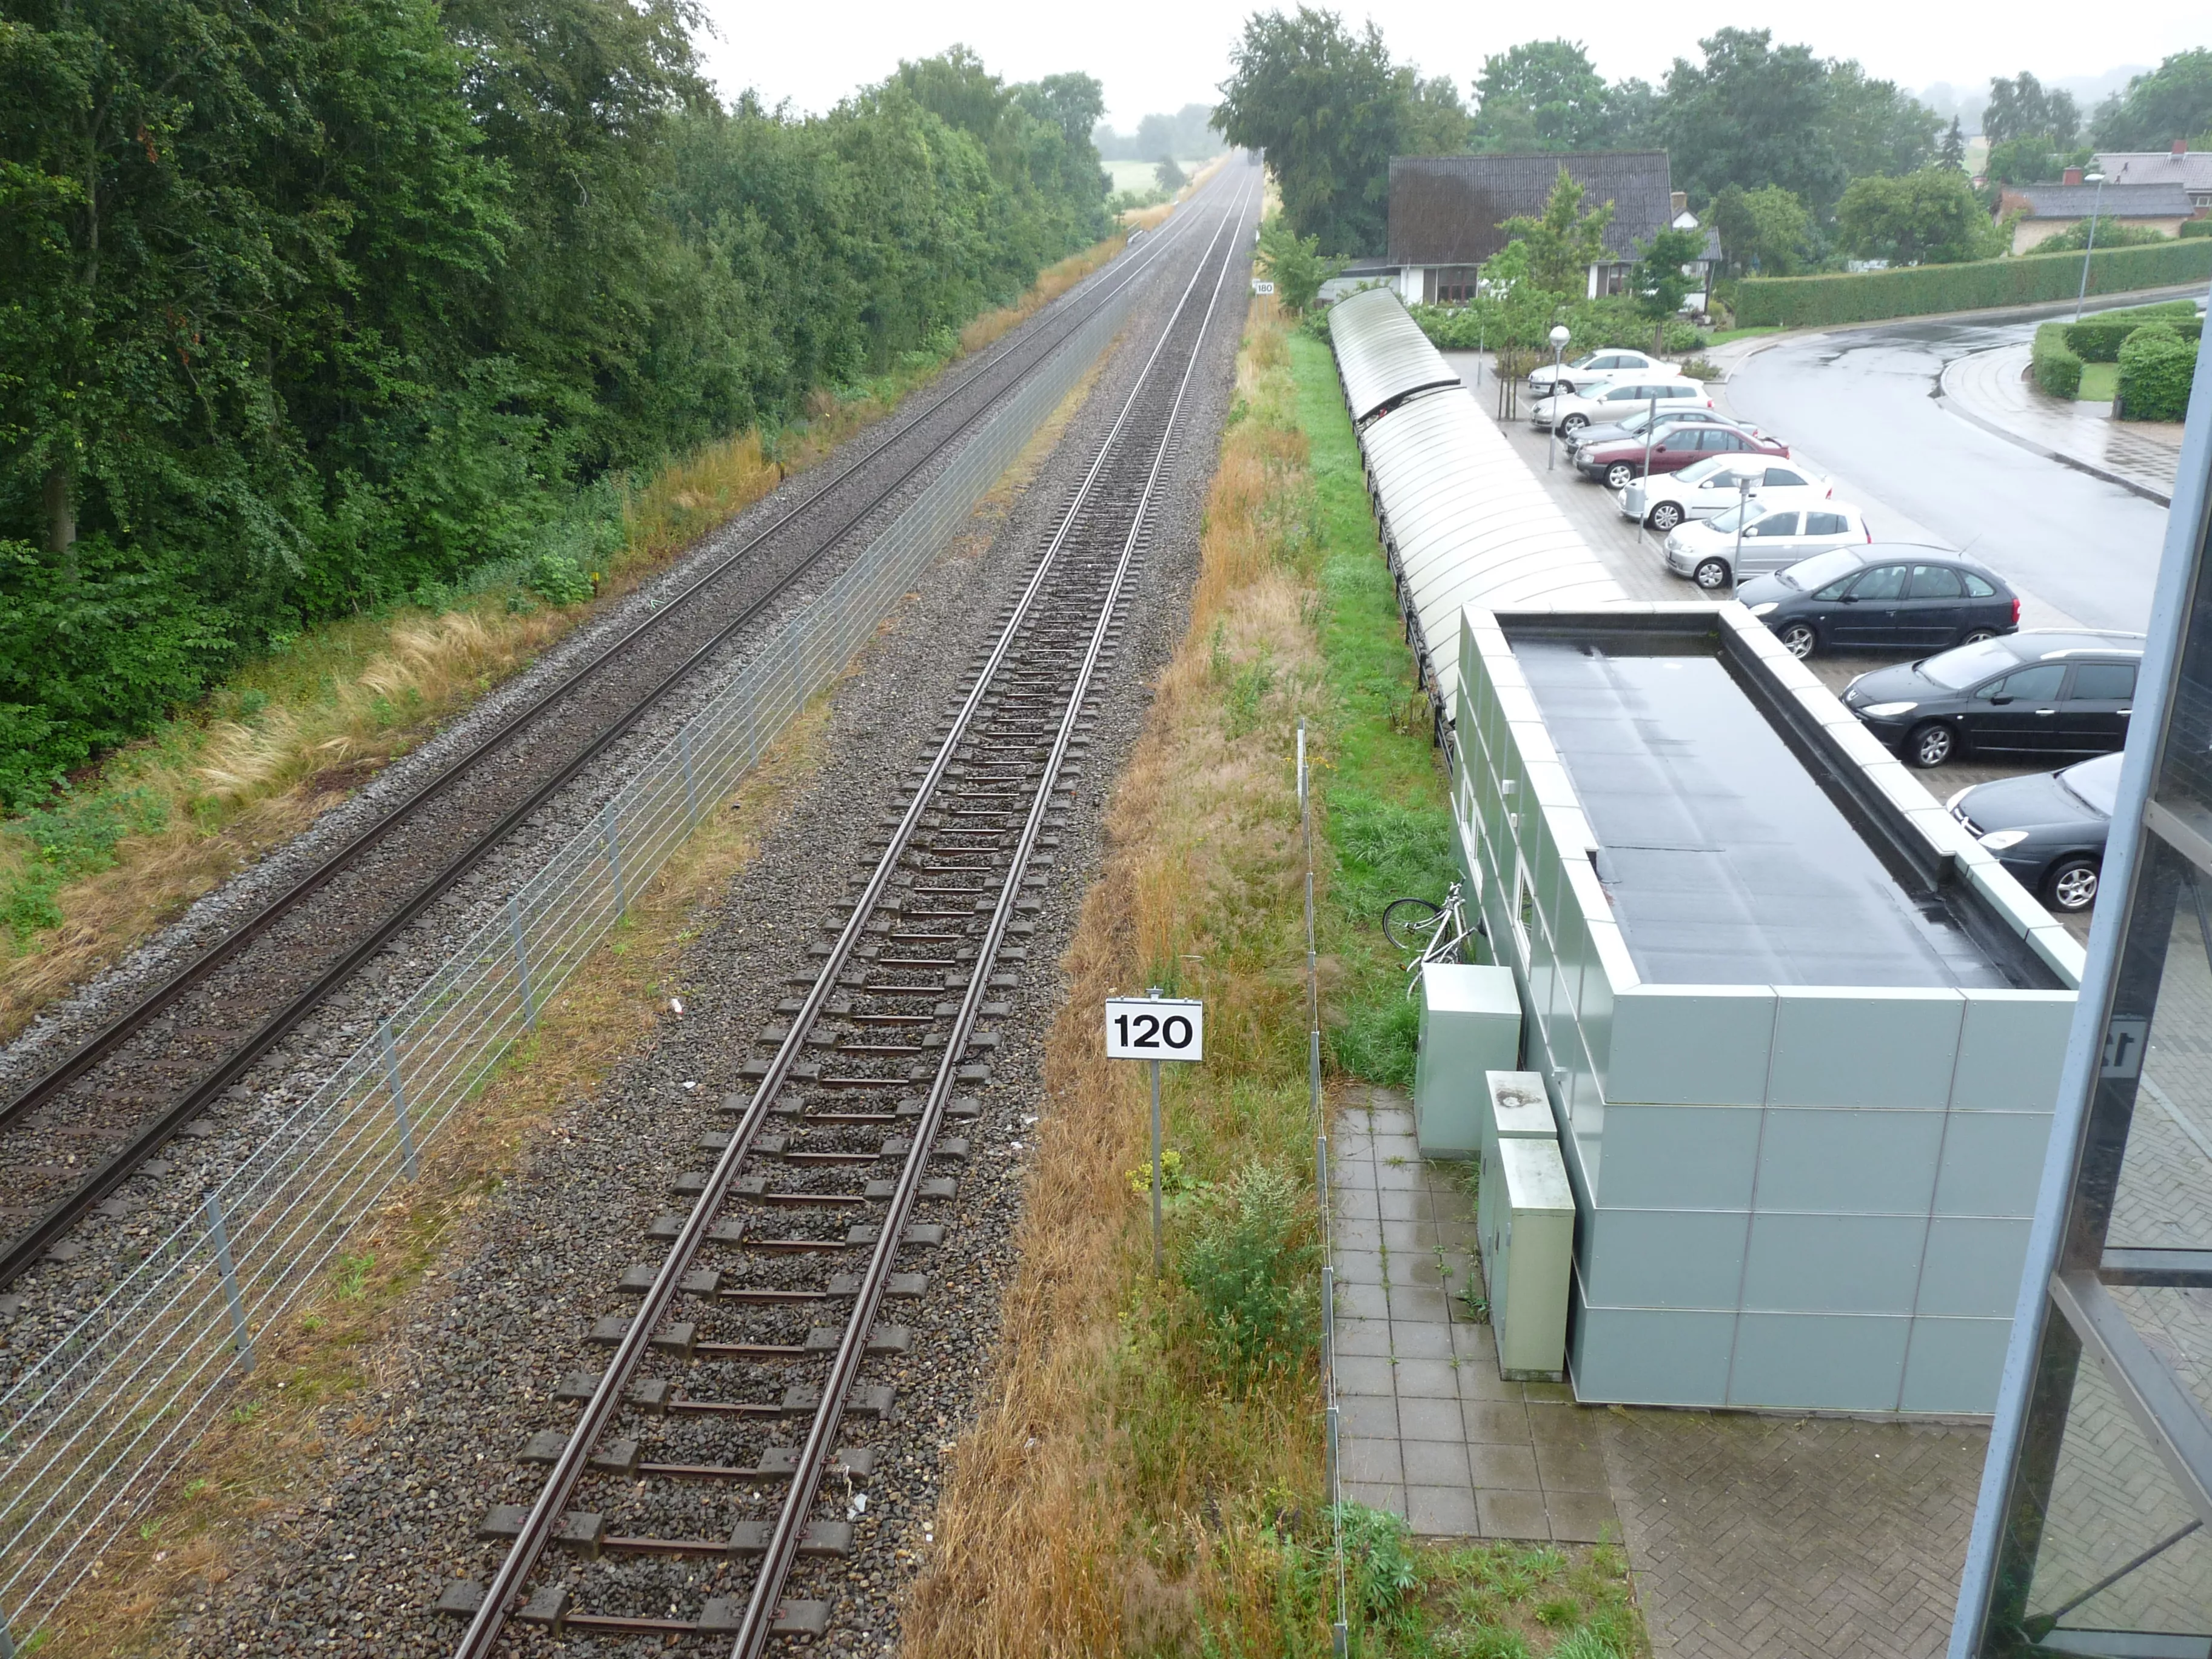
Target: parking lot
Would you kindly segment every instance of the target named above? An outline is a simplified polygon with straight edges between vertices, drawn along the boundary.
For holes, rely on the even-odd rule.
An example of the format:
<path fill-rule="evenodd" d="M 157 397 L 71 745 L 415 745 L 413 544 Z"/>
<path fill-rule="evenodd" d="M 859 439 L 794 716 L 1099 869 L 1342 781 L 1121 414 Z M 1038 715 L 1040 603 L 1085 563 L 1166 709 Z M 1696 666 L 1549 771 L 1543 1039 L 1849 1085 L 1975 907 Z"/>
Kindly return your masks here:
<path fill-rule="evenodd" d="M 1500 423 L 1517 453 L 1522 456 L 1630 598 L 1655 600 L 1693 600 L 1705 597 L 1693 582 L 1669 573 L 1660 550 L 1658 537 L 1622 515 L 1613 493 L 1585 479 L 1568 465 L 1564 450 L 1558 452 L 1555 465 L 1547 465 L 1552 452 L 1546 434 L 1531 428 L 1525 416 L 1529 404 L 1523 392 L 1521 417 Z M 2050 769 L 1962 760 L 1917 775 L 1939 802 L 1971 785 Z M 1806 665 L 1838 694 L 1856 676 L 1898 659 L 1893 655 L 1823 652 L 1809 659 Z M 1469 386 L 1478 407 L 1493 417 L 1498 402 L 1487 362 L 1471 353 L 1445 354 Z M 2089 910 L 2058 918 L 2085 944 L 2094 906 Z"/>

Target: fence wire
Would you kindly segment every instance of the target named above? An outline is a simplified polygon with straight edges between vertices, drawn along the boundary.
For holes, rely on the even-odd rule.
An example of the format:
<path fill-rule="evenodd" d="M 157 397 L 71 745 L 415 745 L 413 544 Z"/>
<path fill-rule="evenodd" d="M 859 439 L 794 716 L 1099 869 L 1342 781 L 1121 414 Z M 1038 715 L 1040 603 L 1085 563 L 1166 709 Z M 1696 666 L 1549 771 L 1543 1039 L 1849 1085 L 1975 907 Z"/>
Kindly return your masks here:
<path fill-rule="evenodd" d="M 0 1395 L 0 1659 L 46 1622 L 217 1415 L 228 1385 L 254 1365 L 255 1342 L 318 1284 L 331 1257 L 483 1085 L 552 996 L 702 819 L 724 802 L 789 721 L 865 645 L 1121 328 L 1142 285 L 1127 283 L 1032 373 L 952 461 L 844 574 L 777 629 L 743 668 L 398 1010 L 123 1278 L 52 1349 L 26 1365 Z"/>

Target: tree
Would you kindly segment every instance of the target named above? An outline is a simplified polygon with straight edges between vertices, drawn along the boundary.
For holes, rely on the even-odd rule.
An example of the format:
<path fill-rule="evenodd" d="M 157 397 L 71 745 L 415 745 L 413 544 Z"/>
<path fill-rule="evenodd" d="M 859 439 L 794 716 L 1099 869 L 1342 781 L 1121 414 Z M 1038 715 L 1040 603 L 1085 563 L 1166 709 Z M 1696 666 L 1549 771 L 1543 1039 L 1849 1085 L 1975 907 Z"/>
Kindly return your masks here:
<path fill-rule="evenodd" d="M 1929 164 L 1936 158 L 1940 124 L 1934 112 L 1890 82 L 1869 77 L 1856 62 L 1832 60 L 1827 65 L 1826 113 L 1821 127 L 1847 179 L 1877 173 L 1905 174 Z"/>
<path fill-rule="evenodd" d="M 2093 125 L 2098 146 L 2108 149 L 2164 149 L 2174 140 L 2203 140 L 2203 147 L 2212 147 L 2212 49 L 2202 48 L 2176 53 L 2164 59 L 2154 71 L 2132 77 L 2124 92 L 2106 100 L 2097 110 Z"/>
<path fill-rule="evenodd" d="M 1510 240 L 1526 243 L 1529 285 L 1545 293 L 1569 299 L 1586 293 L 1589 267 L 1606 258 L 1604 235 L 1614 211 L 1610 201 L 1584 210 L 1585 189 L 1562 165 L 1540 216 L 1516 216 L 1501 222 Z"/>
<path fill-rule="evenodd" d="M 1723 190 L 1708 210 L 1707 219 L 1721 240 L 1723 255 L 1730 268 L 1739 272 L 1748 270 L 1767 276 L 1790 276 L 1802 259 L 1810 225 L 1810 216 L 1797 197 L 1777 185 L 1748 191 L 1733 184 Z"/>
<path fill-rule="evenodd" d="M 1703 64 L 1676 58 L 1666 78 L 1654 126 L 1678 170 L 1675 182 L 1699 198 L 1710 198 L 1731 182 L 1746 187 L 1778 185 L 1820 210 L 1837 200 L 1849 175 L 1826 131 L 1830 103 L 1827 67 L 1803 46 L 1773 46 L 1770 31 L 1728 27 L 1699 42 Z"/>
<path fill-rule="evenodd" d="M 1342 268 L 1343 260 L 1321 256 L 1316 238 L 1297 239 L 1282 214 L 1274 214 L 1262 222 L 1258 240 L 1258 262 L 1274 285 L 1278 301 L 1292 313 L 1303 313 L 1314 303 L 1322 285 Z"/>
<path fill-rule="evenodd" d="M 1171 196 L 1189 183 L 1188 177 L 1171 157 L 1163 155 L 1155 167 L 1155 180 L 1159 190 Z"/>
<path fill-rule="evenodd" d="M 1464 153 L 1468 148 L 1470 120 L 1454 82 L 1447 76 L 1424 78 L 1408 66 L 1397 70 L 1402 111 L 1398 155 L 1431 155 Z"/>
<path fill-rule="evenodd" d="M 1856 256 L 1905 264 L 1939 264 L 1993 257 L 2001 251 L 2002 240 L 1968 180 L 1956 171 L 1932 167 L 1900 178 L 1871 177 L 1853 180 L 1839 203 L 1836 222 L 1846 248 Z"/>
<path fill-rule="evenodd" d="M 2061 161 L 2046 135 L 2036 135 L 2011 138 L 1991 145 L 1984 166 L 1984 176 L 1991 185 L 2023 185 L 2055 180 L 2059 175 Z"/>
<path fill-rule="evenodd" d="M 1377 252 L 1385 242 L 1389 159 L 1399 152 L 1407 92 L 1390 62 L 1379 30 L 1370 22 L 1361 35 L 1351 33 L 1338 15 L 1301 5 L 1293 17 L 1277 13 L 1248 17 L 1242 39 L 1231 52 L 1232 76 L 1221 85 L 1220 125 L 1232 144 L 1265 150 L 1291 226 L 1301 237 L 1310 236 L 1327 252 L 1350 254 Z"/>
<path fill-rule="evenodd" d="M 1992 147 L 2009 140 L 2027 137 L 2045 137 L 2054 149 L 2070 149 L 2080 131 L 2080 113 L 2070 92 L 2044 87 L 2033 74 L 2024 70 L 2011 79 L 1995 77 L 1990 81 L 1990 94 L 1983 116 L 1983 131 Z"/>
<path fill-rule="evenodd" d="M 1938 155 L 1939 165 L 1964 173 L 1966 167 L 1966 143 L 1960 118 L 1954 115 L 1942 137 Z"/>
<path fill-rule="evenodd" d="M 1658 355 L 1662 349 L 1664 325 L 1679 313 L 1685 299 L 1692 290 L 1692 282 L 1685 269 L 1705 257 L 1705 238 L 1701 232 L 1671 228 L 1661 230 L 1641 249 L 1629 282 L 1640 314 L 1653 323 L 1653 355 Z"/>
<path fill-rule="evenodd" d="M 1474 148 L 1486 151 L 1584 150 L 1601 147 L 1611 131 L 1613 112 L 1607 88 L 1580 43 L 1561 40 L 1523 43 L 1486 58 L 1474 88 L 1478 105 L 1473 138 Z"/>

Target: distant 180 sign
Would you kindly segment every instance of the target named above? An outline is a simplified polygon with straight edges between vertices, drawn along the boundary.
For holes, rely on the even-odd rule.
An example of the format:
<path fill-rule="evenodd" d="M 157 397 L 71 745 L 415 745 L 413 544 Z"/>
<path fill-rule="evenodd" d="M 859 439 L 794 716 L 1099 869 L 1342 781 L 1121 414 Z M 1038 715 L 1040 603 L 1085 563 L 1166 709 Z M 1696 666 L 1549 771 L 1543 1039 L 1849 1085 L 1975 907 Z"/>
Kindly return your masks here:
<path fill-rule="evenodd" d="M 1203 1056 L 1203 1002 L 1194 1000 L 1141 998 L 1113 998 L 1105 1001 L 1107 1058 L 1175 1061 L 1200 1061 Z"/>

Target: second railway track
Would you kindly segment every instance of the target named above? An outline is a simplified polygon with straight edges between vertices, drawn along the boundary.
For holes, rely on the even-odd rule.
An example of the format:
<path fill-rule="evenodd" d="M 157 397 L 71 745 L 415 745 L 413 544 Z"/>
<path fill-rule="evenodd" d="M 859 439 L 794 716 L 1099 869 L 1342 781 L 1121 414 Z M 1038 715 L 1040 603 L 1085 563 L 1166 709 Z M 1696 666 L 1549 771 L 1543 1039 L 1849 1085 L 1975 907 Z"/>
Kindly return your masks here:
<path fill-rule="evenodd" d="M 657 1219 L 620 1289 L 636 1302 L 593 1328 L 605 1364 L 561 1385 L 574 1416 L 483 1454 L 548 1467 L 529 1502 L 493 1506 L 478 1535 L 508 1540 L 488 1583 L 453 1583 L 440 1606 L 465 1622 L 456 1654 L 482 1659 L 539 1632 L 623 1646 L 695 1637 L 749 1659 L 777 1636 L 822 1636 L 834 1615 L 830 1599 L 804 1593 L 812 1563 L 841 1571 L 855 1532 L 824 1480 L 866 1479 L 876 1455 L 859 1423 L 894 1414 L 897 1398 L 879 1369 L 905 1355 L 912 1340 L 898 1310 L 935 1291 L 929 1268 L 943 1230 L 932 1211 L 953 1197 L 969 1151 L 959 1125 L 978 1108 L 963 1091 L 983 1085 L 1049 853 L 1068 805 L 1068 768 L 1091 745 L 1095 681 L 1114 655 L 1200 356 L 1242 263 L 1252 186 L 1241 178 L 1235 200 L 986 649 L 967 672 L 932 754 L 856 876 L 859 896 L 793 969 L 788 995 L 744 1068 L 750 1087 L 725 1101 L 726 1127 L 703 1137 L 712 1164 L 677 1179 L 690 1206 Z"/>
<path fill-rule="evenodd" d="M 0 1285 L 20 1275 L 141 1167 L 169 1137 L 236 1082 L 447 892 L 494 860 L 508 835 L 575 781 L 662 701 L 736 647 L 732 642 L 939 459 L 1091 313 L 1160 268 L 1200 216 L 1186 213 L 1164 233 L 1104 270 L 923 406 L 897 417 L 856 457 L 839 459 L 790 507 L 701 573 L 302 873 L 0 1105 L 0 1160 L 14 1177 L 0 1200 Z"/>

